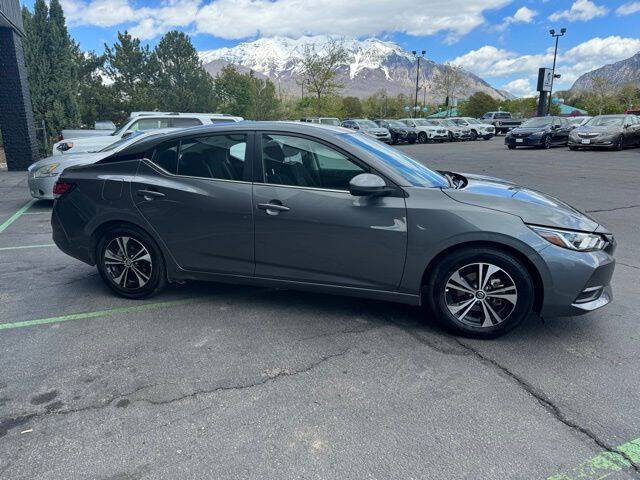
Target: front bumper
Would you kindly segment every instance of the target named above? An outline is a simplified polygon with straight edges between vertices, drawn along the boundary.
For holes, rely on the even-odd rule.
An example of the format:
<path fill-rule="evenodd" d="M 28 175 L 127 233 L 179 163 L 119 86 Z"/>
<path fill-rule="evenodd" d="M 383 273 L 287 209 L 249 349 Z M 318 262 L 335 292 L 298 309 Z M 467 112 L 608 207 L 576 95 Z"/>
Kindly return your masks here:
<path fill-rule="evenodd" d="M 539 146 L 543 145 L 544 136 L 536 136 L 530 135 L 525 137 L 521 137 L 509 136 L 505 137 L 505 145 L 514 146 Z"/>
<path fill-rule="evenodd" d="M 34 178 L 32 172 L 29 172 L 28 177 L 28 186 L 31 196 L 37 199 L 53 200 L 55 198 L 53 194 L 53 187 L 60 175 L 53 176 Z"/>
<path fill-rule="evenodd" d="M 615 250 L 615 240 L 605 250 L 593 252 L 578 252 L 551 245 L 538 252 L 549 269 L 549 280 L 544 289 L 544 298 L 541 310 L 541 315 L 550 317 L 557 316 L 572 316 L 584 314 L 605 306 L 613 300 L 613 296 L 610 282 L 615 268 L 615 260 L 612 256 Z"/>
<path fill-rule="evenodd" d="M 596 137 L 587 139 L 575 138 L 570 137 L 567 144 L 571 147 L 583 147 L 587 148 L 592 147 L 603 147 L 608 148 L 612 147 L 615 143 L 614 137 Z M 583 140 L 587 140 L 588 142 L 583 142 Z"/>

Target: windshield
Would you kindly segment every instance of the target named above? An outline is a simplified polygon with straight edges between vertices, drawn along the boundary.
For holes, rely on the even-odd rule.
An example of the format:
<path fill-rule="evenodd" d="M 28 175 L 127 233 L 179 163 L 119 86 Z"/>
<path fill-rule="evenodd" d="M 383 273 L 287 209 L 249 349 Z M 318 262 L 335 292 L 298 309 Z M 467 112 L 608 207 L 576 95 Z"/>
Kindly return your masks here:
<path fill-rule="evenodd" d="M 322 118 L 321 120 L 320 118 L 320 123 L 323 124 L 336 126 L 340 126 L 340 121 L 336 118 Z"/>
<path fill-rule="evenodd" d="M 572 117 L 574 118 L 569 118 L 567 119 L 570 124 L 573 125 L 579 125 L 586 121 L 587 119 L 584 117 Z"/>
<path fill-rule="evenodd" d="M 553 123 L 553 117 L 534 117 L 522 123 L 521 127 L 525 128 L 540 127 L 547 126 Z"/>
<path fill-rule="evenodd" d="M 115 136 L 121 133 L 122 131 L 128 123 L 129 122 L 125 123 L 119 127 L 113 132 L 109 135 L 114 136 Z"/>
<path fill-rule="evenodd" d="M 624 122 L 624 116 L 599 116 L 593 118 L 586 123 L 587 126 L 622 126 Z"/>
<path fill-rule="evenodd" d="M 477 119 L 471 118 L 467 118 L 469 119 L 465 119 L 468 123 L 473 124 L 483 124 L 483 122 L 482 122 Z"/>
<path fill-rule="evenodd" d="M 441 123 L 442 125 L 449 126 L 453 126 L 453 127 L 457 126 L 453 121 L 449 120 L 442 120 Z"/>
<path fill-rule="evenodd" d="M 399 128 L 406 127 L 406 125 L 401 122 L 397 120 L 387 120 L 388 124 L 393 127 L 397 127 Z"/>
<path fill-rule="evenodd" d="M 361 127 L 370 128 L 379 128 L 373 121 L 367 120 L 359 120 L 355 122 Z"/>
<path fill-rule="evenodd" d="M 433 126 L 433 125 L 432 121 L 430 121 L 423 119 L 415 119 L 414 121 L 416 125 L 421 126 Z"/>
<path fill-rule="evenodd" d="M 406 155 L 399 150 L 369 137 L 365 135 L 356 133 L 352 134 L 346 133 L 339 136 L 348 142 L 361 148 L 372 154 L 385 163 L 406 180 L 410 185 L 420 187 L 437 187 L 446 188 L 450 185 L 447 179 L 438 173 L 429 169 L 414 159 Z"/>

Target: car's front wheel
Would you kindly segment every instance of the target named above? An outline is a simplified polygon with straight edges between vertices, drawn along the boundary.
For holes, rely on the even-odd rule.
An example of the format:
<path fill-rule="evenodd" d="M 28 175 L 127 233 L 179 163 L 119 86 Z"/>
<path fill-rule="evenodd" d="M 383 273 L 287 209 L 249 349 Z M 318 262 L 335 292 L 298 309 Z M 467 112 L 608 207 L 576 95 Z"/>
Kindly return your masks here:
<path fill-rule="evenodd" d="M 438 263 L 425 287 L 426 301 L 438 320 L 447 328 L 457 333 L 478 338 L 494 338 L 504 334 L 517 326 L 532 312 L 534 301 L 534 285 L 530 274 L 525 266 L 515 256 L 493 248 L 469 248 L 457 251 L 445 257 Z"/>
<path fill-rule="evenodd" d="M 616 141 L 614 145 L 614 150 L 621 151 L 624 149 L 624 138 L 621 134 Z"/>
<path fill-rule="evenodd" d="M 478 135 L 476 131 L 471 129 L 470 140 L 475 141 L 478 137 Z"/>
<path fill-rule="evenodd" d="M 423 144 L 426 143 L 427 143 L 427 134 L 424 132 L 420 132 L 418 136 L 418 142 Z"/>
<path fill-rule="evenodd" d="M 148 234 L 134 227 L 122 226 L 107 231 L 98 242 L 97 251 L 97 267 L 101 276 L 106 284 L 117 294 L 126 298 L 139 299 L 148 297 L 156 293 L 164 287 L 166 283 L 165 267 L 162 255 L 155 243 Z"/>

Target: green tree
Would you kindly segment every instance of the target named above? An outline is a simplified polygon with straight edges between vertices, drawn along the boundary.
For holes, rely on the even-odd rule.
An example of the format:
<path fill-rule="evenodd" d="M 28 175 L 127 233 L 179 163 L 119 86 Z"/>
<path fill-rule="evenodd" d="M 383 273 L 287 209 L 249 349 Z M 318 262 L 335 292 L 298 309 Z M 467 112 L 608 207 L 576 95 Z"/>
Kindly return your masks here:
<path fill-rule="evenodd" d="M 219 103 L 221 111 L 229 114 L 236 115 L 248 118 L 251 113 L 252 91 L 252 85 L 250 75 L 242 74 L 232 65 L 227 65 L 219 72 L 214 81 L 214 91 Z"/>
<path fill-rule="evenodd" d="M 213 87 L 213 79 L 204 69 L 195 49 L 187 35 L 178 31 L 171 31 L 165 34 L 155 49 L 149 65 L 155 70 L 154 75 L 155 79 L 154 84 L 156 104 L 157 108 L 171 111 L 194 112 L 209 112 L 215 110 L 216 106 Z"/>
<path fill-rule="evenodd" d="M 361 102 L 359 98 L 351 96 L 347 96 L 342 98 L 342 105 L 345 118 L 357 118 L 363 116 L 363 107 Z"/>
<path fill-rule="evenodd" d="M 139 110 L 153 110 L 157 108 L 156 100 L 154 92 L 154 84 L 155 76 L 158 70 L 155 66 L 153 56 L 148 46 L 142 47 L 139 39 L 133 37 L 126 31 L 122 33 L 118 32 L 118 41 L 111 47 L 105 44 L 105 60 L 104 69 L 105 73 L 113 82 L 111 88 L 116 94 L 116 100 L 121 110 L 127 112 Z"/>
<path fill-rule="evenodd" d="M 499 102 L 488 94 L 483 92 L 477 92 L 470 96 L 468 100 L 460 104 L 458 110 L 460 115 L 469 117 L 480 118 L 484 113 L 497 110 Z"/>
<path fill-rule="evenodd" d="M 277 120 L 282 118 L 282 109 L 281 102 L 277 95 L 274 83 L 267 78 L 265 79 L 256 78 L 255 76 L 250 76 L 251 94 L 251 106 L 249 118 L 256 120 Z"/>

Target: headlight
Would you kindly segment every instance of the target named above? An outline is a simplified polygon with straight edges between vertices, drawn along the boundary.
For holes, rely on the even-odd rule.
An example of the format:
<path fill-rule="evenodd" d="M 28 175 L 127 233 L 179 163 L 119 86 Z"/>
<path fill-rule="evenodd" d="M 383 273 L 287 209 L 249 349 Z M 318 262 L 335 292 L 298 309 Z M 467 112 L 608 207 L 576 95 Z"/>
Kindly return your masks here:
<path fill-rule="evenodd" d="M 545 130 L 538 130 L 540 131 L 536 131 L 531 134 L 533 136 L 541 136 L 547 133 L 546 132 Z"/>
<path fill-rule="evenodd" d="M 52 164 L 46 165 L 37 169 L 34 173 L 34 178 L 49 177 L 57 176 L 60 173 L 55 171 L 59 165 L 59 163 L 54 163 Z"/>
<path fill-rule="evenodd" d="M 587 252 L 601 250 L 608 244 L 604 237 L 598 234 L 555 229 L 544 227 L 528 225 L 530 228 L 543 238 L 555 245 L 560 247 L 583 252 Z"/>

